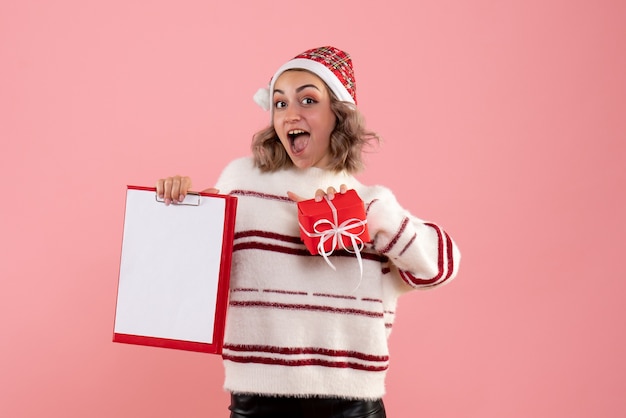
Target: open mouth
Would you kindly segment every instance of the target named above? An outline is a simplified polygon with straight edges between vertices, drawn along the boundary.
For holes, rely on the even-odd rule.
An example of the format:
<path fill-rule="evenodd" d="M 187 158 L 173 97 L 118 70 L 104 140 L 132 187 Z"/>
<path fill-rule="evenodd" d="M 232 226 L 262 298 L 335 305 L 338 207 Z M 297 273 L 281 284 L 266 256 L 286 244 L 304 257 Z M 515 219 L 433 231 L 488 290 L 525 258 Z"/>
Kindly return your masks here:
<path fill-rule="evenodd" d="M 299 129 L 295 129 L 288 132 L 288 136 L 290 143 L 292 151 L 297 154 L 301 152 L 305 149 L 308 144 L 310 138 L 310 134 L 303 130 Z"/>

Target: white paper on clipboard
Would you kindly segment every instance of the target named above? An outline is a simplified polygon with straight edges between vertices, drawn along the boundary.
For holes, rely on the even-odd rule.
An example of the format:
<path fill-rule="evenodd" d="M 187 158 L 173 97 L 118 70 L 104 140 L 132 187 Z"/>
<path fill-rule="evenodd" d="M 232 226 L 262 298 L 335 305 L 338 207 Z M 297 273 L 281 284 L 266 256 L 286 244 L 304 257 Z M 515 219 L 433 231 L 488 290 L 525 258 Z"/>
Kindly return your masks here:
<path fill-rule="evenodd" d="M 182 204 L 166 205 L 156 199 L 155 189 L 129 186 L 127 194 L 114 331 L 114 341 L 217 353 L 221 352 L 232 247 L 236 198 L 222 195 L 188 195 Z"/>

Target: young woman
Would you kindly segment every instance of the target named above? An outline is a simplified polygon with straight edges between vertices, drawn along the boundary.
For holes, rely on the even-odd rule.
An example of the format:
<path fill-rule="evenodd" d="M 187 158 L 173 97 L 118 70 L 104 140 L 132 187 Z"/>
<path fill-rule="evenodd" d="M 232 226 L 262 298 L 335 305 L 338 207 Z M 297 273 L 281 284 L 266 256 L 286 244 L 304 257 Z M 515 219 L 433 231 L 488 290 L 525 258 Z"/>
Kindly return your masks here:
<path fill-rule="evenodd" d="M 270 125 L 253 137 L 252 156 L 235 160 L 224 169 L 214 188 L 206 190 L 237 196 L 238 202 L 229 305 L 224 345 L 225 387 L 231 394 L 231 418 L 254 417 L 361 417 L 380 418 L 386 416 L 382 400 L 389 361 L 387 341 L 393 325 L 398 296 L 413 289 L 434 287 L 452 280 L 458 269 L 460 253 L 448 234 L 436 224 L 420 220 L 401 207 L 388 187 L 362 185 L 354 176 L 362 167 L 361 151 L 368 142 L 379 140 L 376 134 L 365 129 L 363 119 L 356 106 L 356 87 L 350 55 L 333 47 L 321 47 L 304 52 L 280 67 L 272 78 L 268 89 L 262 89 L 255 98 L 259 104 L 270 105 Z M 364 201 L 367 226 L 371 240 L 360 252 L 360 267 L 355 253 L 337 250 L 331 255 L 333 270 L 320 255 L 311 255 L 301 241 L 296 202 L 313 197 L 319 201 L 330 199 L 353 188 Z M 173 176 L 157 181 L 157 193 L 169 203 L 180 201 L 192 186 L 189 177 Z"/>

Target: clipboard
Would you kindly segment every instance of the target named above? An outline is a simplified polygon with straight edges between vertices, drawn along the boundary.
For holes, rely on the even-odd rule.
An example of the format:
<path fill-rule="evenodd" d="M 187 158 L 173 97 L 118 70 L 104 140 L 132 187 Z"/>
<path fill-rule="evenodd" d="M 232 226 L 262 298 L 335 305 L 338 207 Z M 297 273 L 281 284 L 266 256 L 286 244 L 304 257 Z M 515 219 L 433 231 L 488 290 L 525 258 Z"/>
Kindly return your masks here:
<path fill-rule="evenodd" d="M 167 205 L 157 199 L 156 188 L 127 186 L 125 213 L 113 337 L 114 342 L 169 348 L 216 354 L 221 355 L 228 298 L 237 198 L 232 196 L 201 193 L 187 195 L 182 203 Z"/>

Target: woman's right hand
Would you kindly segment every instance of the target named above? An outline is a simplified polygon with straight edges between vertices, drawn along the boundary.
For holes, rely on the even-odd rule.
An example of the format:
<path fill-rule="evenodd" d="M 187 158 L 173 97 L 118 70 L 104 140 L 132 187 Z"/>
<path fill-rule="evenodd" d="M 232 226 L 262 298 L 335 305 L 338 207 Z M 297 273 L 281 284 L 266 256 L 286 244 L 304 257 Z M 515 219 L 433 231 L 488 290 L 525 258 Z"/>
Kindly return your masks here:
<path fill-rule="evenodd" d="M 159 198 L 164 200 L 165 204 L 168 205 L 174 202 L 181 203 L 190 189 L 192 184 L 190 177 L 175 175 L 177 176 L 168 177 L 158 180 L 156 184 L 157 194 Z"/>
<path fill-rule="evenodd" d="M 183 201 L 186 195 L 190 190 L 192 183 L 190 177 L 176 175 L 176 176 L 159 179 L 156 184 L 157 194 L 158 198 L 164 200 L 165 205 L 168 205 L 174 202 L 179 203 Z M 215 194 L 219 193 L 219 190 L 215 188 L 209 188 L 202 190 L 202 193 L 208 193 Z"/>

